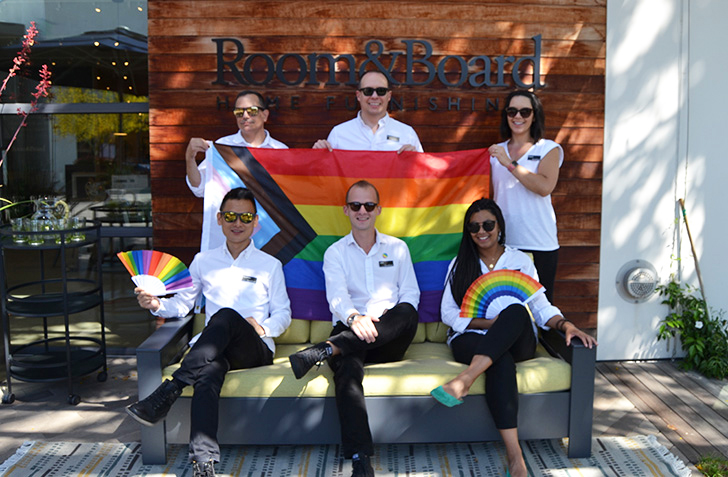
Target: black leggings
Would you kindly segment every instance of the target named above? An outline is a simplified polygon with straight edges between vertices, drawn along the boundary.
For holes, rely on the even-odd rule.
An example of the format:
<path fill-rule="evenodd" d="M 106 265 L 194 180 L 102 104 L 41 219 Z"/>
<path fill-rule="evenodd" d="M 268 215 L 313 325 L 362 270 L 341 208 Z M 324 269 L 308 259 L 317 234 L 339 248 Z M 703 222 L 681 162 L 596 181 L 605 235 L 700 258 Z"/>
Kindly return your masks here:
<path fill-rule="evenodd" d="M 533 261 L 539 277 L 539 281 L 545 288 L 545 295 L 552 304 L 554 303 L 553 299 L 555 282 L 558 260 L 558 249 L 550 251 L 521 250 L 525 253 L 530 253 L 533 257 Z"/>
<path fill-rule="evenodd" d="M 486 381 L 485 388 L 487 405 L 498 429 L 509 429 L 517 427 L 518 400 L 518 392 L 516 378 L 516 363 L 533 358 L 536 346 L 536 339 L 529 314 L 523 305 L 513 304 L 500 313 L 498 318 L 485 335 L 472 332 L 466 332 L 453 339 L 450 344 L 455 360 L 469 366 L 475 355 L 485 355 L 492 359 L 493 363 L 485 372 Z"/>

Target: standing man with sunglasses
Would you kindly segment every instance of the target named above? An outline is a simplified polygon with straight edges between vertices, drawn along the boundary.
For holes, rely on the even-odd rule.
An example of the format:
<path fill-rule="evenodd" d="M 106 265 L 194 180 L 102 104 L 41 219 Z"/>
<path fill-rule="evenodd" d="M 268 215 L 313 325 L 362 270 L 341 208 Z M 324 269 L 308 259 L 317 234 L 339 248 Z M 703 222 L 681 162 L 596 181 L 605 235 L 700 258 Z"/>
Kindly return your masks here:
<path fill-rule="evenodd" d="M 226 191 L 222 191 L 217 187 L 210 187 L 215 175 L 213 170 L 210 146 L 212 142 L 201 138 L 191 138 L 188 144 L 185 155 L 188 186 L 195 196 L 204 198 L 204 209 L 201 245 L 201 251 L 214 248 L 224 243 L 225 239 L 219 228 L 214 226 L 215 216 L 219 208 L 222 197 Z M 220 138 L 216 142 L 223 145 L 257 148 L 288 149 L 285 144 L 272 138 L 264 126 L 269 116 L 269 111 L 266 100 L 260 92 L 246 90 L 237 95 L 233 112 L 239 131 L 234 134 Z M 197 166 L 196 159 L 198 153 L 205 153 L 205 159 Z"/>
<path fill-rule="evenodd" d="M 334 327 L 328 340 L 289 356 L 294 375 L 299 380 L 315 365 L 321 365 L 326 359 L 334 372 L 335 391 L 345 457 L 353 460 L 353 477 L 366 477 L 375 475 L 369 459 L 374 451 L 362 384 L 365 363 L 381 363 L 401 360 L 415 335 L 418 324 L 418 307 L 420 294 L 408 248 L 402 240 L 378 232 L 375 227 L 376 218 L 381 212 L 378 190 L 368 181 L 358 181 L 349 188 L 343 210 L 351 223 L 351 233 L 331 245 L 324 254 L 323 270 L 325 275 L 326 291 Z"/>
<path fill-rule="evenodd" d="M 170 408 L 186 386 L 194 386 L 191 408 L 191 423 L 189 455 L 195 477 L 214 477 L 214 464 L 219 462 L 220 454 L 217 439 L 219 394 L 227 371 L 272 364 L 275 347 L 273 338 L 282 334 L 291 323 L 291 311 L 280 261 L 255 247 L 250 237 L 258 221 L 253 194 L 247 189 L 237 188 L 228 192 L 223 199 L 216 219 L 226 239 L 226 243 L 214 249 L 198 253 L 189 268 L 193 284 L 191 288 L 178 293 L 173 297 L 160 299 L 139 288 L 135 289 L 140 306 L 151 311 L 154 315 L 168 318 L 185 316 L 191 309 L 198 295 L 203 294 L 206 299 L 206 324 L 204 330 L 191 341 L 192 348 L 173 375 L 146 398 L 129 406 L 126 411 L 140 423 L 151 427 L 166 416 Z"/>
<path fill-rule="evenodd" d="M 388 114 L 388 105 L 392 95 L 387 76 L 377 71 L 368 71 L 361 76 L 356 93 L 356 97 L 361 109 L 355 118 L 335 126 L 331 131 L 327 139 L 318 140 L 314 145 L 314 149 L 332 149 L 375 151 L 412 151 L 423 152 L 423 148 L 415 131 L 412 127 L 392 118 Z"/>

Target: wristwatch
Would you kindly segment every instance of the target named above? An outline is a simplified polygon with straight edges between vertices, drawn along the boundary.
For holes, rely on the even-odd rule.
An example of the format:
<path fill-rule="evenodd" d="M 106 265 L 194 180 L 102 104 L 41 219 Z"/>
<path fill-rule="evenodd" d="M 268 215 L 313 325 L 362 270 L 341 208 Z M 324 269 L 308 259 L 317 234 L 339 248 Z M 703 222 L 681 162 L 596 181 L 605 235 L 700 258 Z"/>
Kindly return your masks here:
<path fill-rule="evenodd" d="M 347 318 L 346 323 L 347 327 L 351 327 L 352 324 L 355 318 L 361 315 L 358 313 L 353 313 Z"/>

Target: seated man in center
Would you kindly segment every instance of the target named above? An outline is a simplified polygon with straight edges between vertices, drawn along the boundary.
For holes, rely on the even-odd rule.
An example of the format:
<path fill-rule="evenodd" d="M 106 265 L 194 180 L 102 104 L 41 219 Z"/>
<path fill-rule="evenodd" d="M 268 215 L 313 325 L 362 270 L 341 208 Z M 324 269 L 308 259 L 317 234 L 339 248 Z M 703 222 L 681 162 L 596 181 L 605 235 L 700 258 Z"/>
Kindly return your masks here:
<path fill-rule="evenodd" d="M 319 365 L 327 359 L 334 372 L 336 400 L 345 457 L 353 459 L 353 477 L 375 475 L 369 459 L 374 451 L 363 392 L 364 364 L 398 361 L 402 359 L 417 330 L 419 316 L 417 310 L 420 294 L 408 248 L 402 240 L 378 232 L 375 227 L 376 218 L 381 212 L 378 191 L 370 182 L 358 181 L 349 188 L 343 209 L 351 224 L 351 232 L 330 246 L 324 254 L 323 270 L 325 275 L 326 293 L 334 327 L 328 340 L 296 353 L 289 357 L 295 377 L 300 379 L 315 365 Z"/>

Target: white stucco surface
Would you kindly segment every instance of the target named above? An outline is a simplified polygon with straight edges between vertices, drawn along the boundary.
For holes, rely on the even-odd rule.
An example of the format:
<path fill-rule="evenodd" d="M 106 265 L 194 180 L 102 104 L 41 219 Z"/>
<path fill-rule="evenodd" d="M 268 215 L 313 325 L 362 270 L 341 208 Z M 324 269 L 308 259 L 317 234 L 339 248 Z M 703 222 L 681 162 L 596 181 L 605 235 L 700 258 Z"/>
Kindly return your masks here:
<path fill-rule="evenodd" d="M 710 86 L 728 74 L 727 58 L 728 32 L 723 20 L 728 14 L 728 2 L 717 0 L 610 0 L 607 4 L 607 66 L 606 81 L 604 170 L 598 330 L 598 360 L 664 358 L 681 354 L 678 344 L 655 340 L 659 323 L 668 311 L 658 295 L 639 305 L 621 299 L 616 287 L 617 273 L 624 264 L 633 259 L 647 260 L 657 269 L 662 284 L 674 274 L 697 287 L 694 259 L 677 204 L 678 198 L 684 198 L 709 304 L 714 309 L 728 309 L 728 294 L 721 289 L 722 273 L 726 259 L 720 241 L 727 231 L 722 204 L 722 193 L 727 188 L 728 162 L 721 160 L 721 119 L 728 106 L 728 96 L 721 87 Z"/>

